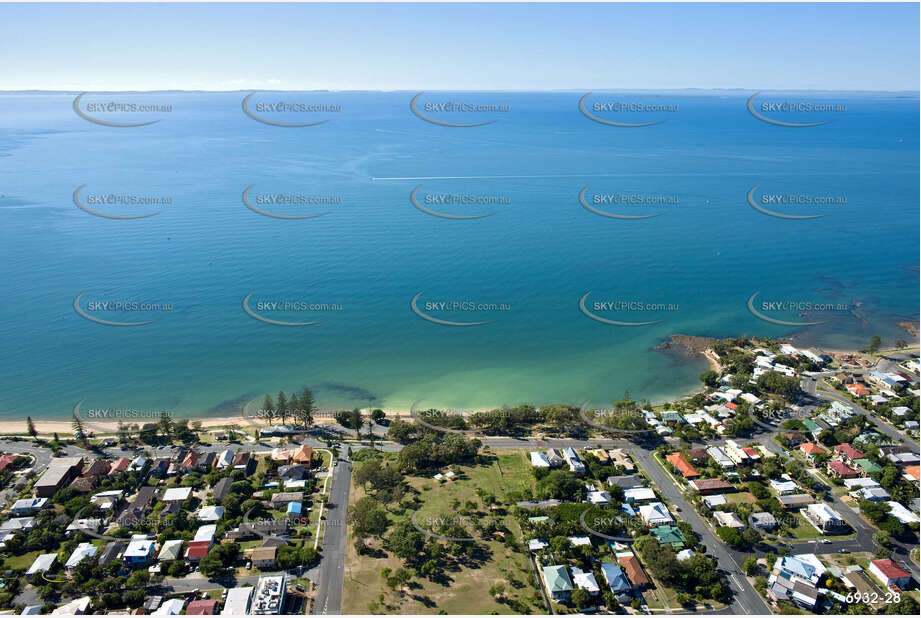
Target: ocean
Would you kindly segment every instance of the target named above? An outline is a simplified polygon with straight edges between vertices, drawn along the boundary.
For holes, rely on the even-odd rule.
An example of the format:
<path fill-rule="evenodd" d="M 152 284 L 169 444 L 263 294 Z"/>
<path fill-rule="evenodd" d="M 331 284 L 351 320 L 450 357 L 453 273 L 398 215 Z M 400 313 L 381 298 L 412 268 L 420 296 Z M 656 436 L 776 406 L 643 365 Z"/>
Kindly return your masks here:
<path fill-rule="evenodd" d="M 413 404 L 460 409 L 531 403 L 608 403 L 624 395 L 658 401 L 694 390 L 706 362 L 654 349 L 672 334 L 793 336 L 802 346 L 863 347 L 875 333 L 888 343 L 907 336 L 896 323 L 917 320 L 919 301 L 919 101 L 916 93 L 773 93 L 760 95 L 755 110 L 785 122 L 832 121 L 821 126 L 789 127 L 759 119 L 746 108 L 747 91 L 690 91 L 673 93 L 594 93 L 585 101 L 595 118 L 650 126 L 622 127 L 591 119 L 578 108 L 583 93 L 425 93 L 410 107 L 415 92 L 256 93 L 247 104 L 252 115 L 278 123 L 324 123 L 295 127 L 267 124 L 243 113 L 243 93 L 90 94 L 76 104 L 88 117 L 107 122 L 159 122 L 135 127 L 105 126 L 74 113 L 74 93 L 0 93 L 0 264 L 6 299 L 0 303 L 0 418 L 69 418 L 74 407 L 169 412 L 179 416 L 234 415 L 250 399 L 311 386 L 322 409 L 365 407 L 406 410 Z M 768 101 L 810 101 L 824 112 L 760 105 Z M 764 212 L 822 217 L 808 219 L 778 218 Z M 125 101 L 153 109 L 123 108 Z"/>

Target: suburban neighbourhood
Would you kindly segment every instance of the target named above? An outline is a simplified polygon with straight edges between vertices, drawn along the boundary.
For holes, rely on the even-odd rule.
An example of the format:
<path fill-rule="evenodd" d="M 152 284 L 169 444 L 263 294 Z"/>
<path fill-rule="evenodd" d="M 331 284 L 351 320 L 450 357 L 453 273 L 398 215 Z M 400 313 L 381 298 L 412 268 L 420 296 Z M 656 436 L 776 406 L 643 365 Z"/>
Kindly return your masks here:
<path fill-rule="evenodd" d="M 659 405 L 624 397 L 605 406 L 575 405 L 521 406 L 454 415 L 434 408 L 400 415 L 377 410 L 318 412 L 309 395 L 266 397 L 258 421 L 213 430 L 167 417 L 110 432 L 98 431 L 74 413 L 72 435 L 13 434 L 0 439 L 0 609 L 9 614 L 83 614 L 224 615 L 442 613 L 563 614 L 567 613 L 918 614 L 919 449 L 918 434 L 919 363 L 916 351 L 828 353 L 768 339 L 710 340 L 699 392 Z"/>

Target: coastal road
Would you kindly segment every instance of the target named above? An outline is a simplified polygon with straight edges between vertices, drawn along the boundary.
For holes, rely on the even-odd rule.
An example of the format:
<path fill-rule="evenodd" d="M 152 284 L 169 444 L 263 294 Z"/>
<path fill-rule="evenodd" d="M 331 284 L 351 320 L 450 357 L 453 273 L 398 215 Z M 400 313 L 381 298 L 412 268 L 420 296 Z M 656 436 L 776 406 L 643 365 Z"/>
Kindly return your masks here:
<path fill-rule="evenodd" d="M 915 453 L 919 453 L 919 444 L 895 428 L 879 419 L 872 413 L 835 391 L 829 385 L 825 391 L 817 389 L 818 383 L 806 378 L 802 383 L 802 387 L 807 397 L 813 398 L 827 402 L 837 401 L 847 405 L 870 420 L 874 424 L 878 431 L 893 439 L 896 443 L 905 447 Z"/>
<path fill-rule="evenodd" d="M 684 497 L 662 468 L 654 459 L 651 452 L 632 445 L 624 447 L 635 459 L 655 484 L 665 502 L 673 508 L 678 508 L 681 518 L 690 525 L 705 546 L 708 552 L 715 557 L 719 566 L 728 572 L 728 579 L 733 592 L 733 600 L 731 607 L 733 614 L 771 614 L 770 610 L 761 597 L 745 577 L 740 564 L 728 547 L 716 538 L 694 508 Z"/>
<path fill-rule="evenodd" d="M 334 468 L 327 508 L 326 526 L 322 550 L 322 557 L 319 567 L 319 580 L 312 607 L 312 614 L 341 614 L 345 554 L 347 550 L 346 516 L 348 507 L 351 479 L 351 461 L 340 460 Z"/>

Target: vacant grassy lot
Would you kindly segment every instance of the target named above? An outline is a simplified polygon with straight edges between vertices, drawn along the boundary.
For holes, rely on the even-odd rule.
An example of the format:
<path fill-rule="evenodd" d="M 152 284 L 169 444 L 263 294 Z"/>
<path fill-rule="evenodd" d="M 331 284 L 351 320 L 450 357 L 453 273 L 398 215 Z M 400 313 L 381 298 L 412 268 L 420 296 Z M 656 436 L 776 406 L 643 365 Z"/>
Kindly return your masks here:
<path fill-rule="evenodd" d="M 358 555 L 350 538 L 346 559 L 342 611 L 346 614 L 380 613 L 429 614 L 440 612 L 470 614 L 515 613 L 507 604 L 499 602 L 487 592 L 493 584 L 502 583 L 506 585 L 506 596 L 526 604 L 532 612 L 544 612 L 527 553 L 509 549 L 499 540 L 479 541 L 475 544 L 480 548 L 471 567 L 465 564 L 445 573 L 446 581 L 437 583 L 416 576 L 405 589 L 390 590 L 380 572 L 386 567 L 394 571 L 403 566 L 402 560 L 383 550 L 378 556 Z M 454 466 L 455 478 L 441 481 L 429 478 L 409 477 L 406 482 L 418 492 L 424 504 L 420 512 L 443 515 L 452 512 L 452 501 L 459 500 L 462 504 L 468 500 L 481 504 L 476 488 L 485 489 L 497 497 L 499 503 L 507 507 L 506 493 L 513 490 L 530 490 L 533 483 L 529 462 L 524 451 L 496 452 L 488 464 L 479 466 Z M 361 488 L 352 488 L 351 499 L 352 503 L 365 495 Z M 510 528 L 513 535 L 520 539 L 521 531 L 515 523 Z M 393 521 L 410 518 L 411 512 L 397 516 L 390 514 Z"/>

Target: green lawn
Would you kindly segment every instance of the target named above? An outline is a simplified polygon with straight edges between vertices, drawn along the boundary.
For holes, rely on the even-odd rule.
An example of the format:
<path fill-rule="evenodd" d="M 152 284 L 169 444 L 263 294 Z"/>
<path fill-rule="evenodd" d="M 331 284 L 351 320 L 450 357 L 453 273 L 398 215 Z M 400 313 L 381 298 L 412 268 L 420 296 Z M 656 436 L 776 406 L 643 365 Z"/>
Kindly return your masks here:
<path fill-rule="evenodd" d="M 24 570 L 29 568 L 38 556 L 44 553 L 49 553 L 37 550 L 18 556 L 10 556 L 5 559 L 4 563 L 4 569 L 22 569 Z"/>
<path fill-rule="evenodd" d="M 484 559 L 473 566 L 462 565 L 445 571 L 446 581 L 436 583 L 423 578 L 414 578 L 411 587 L 403 590 L 390 591 L 380 572 L 386 567 L 395 570 L 403 565 L 400 559 L 388 553 L 382 557 L 358 556 L 350 539 L 347 552 L 342 611 L 345 615 L 369 613 L 371 603 L 376 603 L 376 613 L 432 614 L 440 611 L 465 614 L 514 613 L 508 605 L 497 601 L 487 593 L 492 584 L 506 583 L 506 595 L 526 604 L 531 612 L 544 613 L 545 609 L 537 589 L 529 583 L 533 571 L 526 551 L 510 551 L 500 540 L 478 541 L 476 546 L 484 548 Z M 441 482 L 430 478 L 408 477 L 408 484 L 418 490 L 424 504 L 418 512 L 441 516 L 455 512 L 451 502 L 456 499 L 463 503 L 472 499 L 486 513 L 475 490 L 482 487 L 497 497 L 499 504 L 508 506 L 507 493 L 514 490 L 530 491 L 534 482 L 525 451 L 497 452 L 492 462 L 482 466 L 451 466 L 457 477 Z M 511 533 L 520 540 L 522 533 L 515 522 L 510 524 Z M 354 488 L 351 497 L 353 502 L 365 495 L 361 488 Z M 393 515 L 392 520 L 411 517 L 412 513 L 408 512 L 399 516 Z"/>

